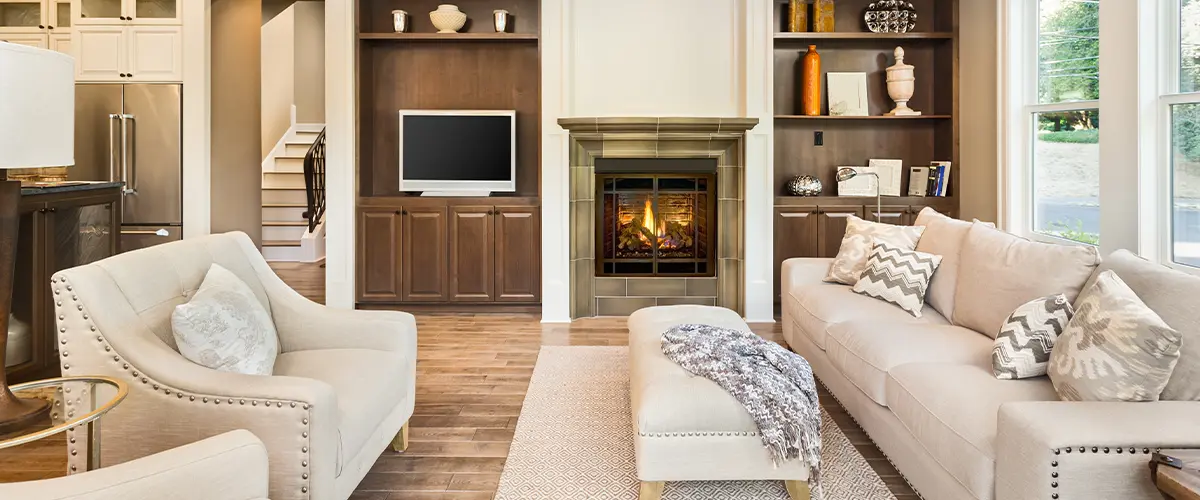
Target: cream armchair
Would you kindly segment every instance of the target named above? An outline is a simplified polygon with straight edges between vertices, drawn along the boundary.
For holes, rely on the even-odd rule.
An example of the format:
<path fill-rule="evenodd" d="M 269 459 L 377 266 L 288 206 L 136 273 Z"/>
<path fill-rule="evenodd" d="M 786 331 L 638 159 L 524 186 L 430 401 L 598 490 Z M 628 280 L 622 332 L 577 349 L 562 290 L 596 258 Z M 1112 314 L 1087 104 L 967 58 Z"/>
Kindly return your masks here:
<path fill-rule="evenodd" d="M 248 237 L 241 233 L 228 233 L 154 246 L 54 274 L 51 284 L 56 306 L 62 375 L 107 375 L 129 382 L 129 397 L 102 420 L 102 465 L 121 463 L 235 429 L 248 429 L 265 443 L 270 456 L 270 497 L 275 500 L 304 499 L 347 499 L 389 443 L 401 451 L 406 445 L 407 422 L 414 409 L 416 344 L 416 322 L 411 315 L 397 312 L 336 310 L 311 302 L 288 287 L 272 271 Z M 188 361 L 177 352 L 169 319 L 175 306 L 190 299 L 213 262 L 227 268 L 246 282 L 272 314 L 281 345 L 272 376 L 245 375 L 215 371 Z M 72 461 L 87 455 L 73 451 Z"/>
<path fill-rule="evenodd" d="M 0 499 L 38 500 L 266 500 L 268 487 L 268 465 L 267 452 L 261 441 L 248 431 L 240 430 L 223 434 L 195 443 L 115 466 L 60 478 L 16 483 L 0 484 Z"/>

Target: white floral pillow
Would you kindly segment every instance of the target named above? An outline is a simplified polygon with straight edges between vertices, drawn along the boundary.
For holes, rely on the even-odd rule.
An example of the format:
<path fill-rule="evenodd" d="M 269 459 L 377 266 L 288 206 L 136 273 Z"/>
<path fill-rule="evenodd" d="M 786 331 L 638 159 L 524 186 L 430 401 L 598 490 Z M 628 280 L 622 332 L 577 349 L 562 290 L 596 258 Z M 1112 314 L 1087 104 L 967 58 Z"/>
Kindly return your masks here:
<path fill-rule="evenodd" d="M 180 354 L 192 362 L 219 371 L 258 375 L 271 375 L 279 349 L 278 337 L 270 313 L 259 301 L 248 285 L 230 271 L 219 265 L 213 264 L 195 295 L 189 302 L 176 307 L 171 317 L 173 332 Z"/>
<path fill-rule="evenodd" d="M 925 229 L 923 226 L 901 226 L 867 221 L 854 216 L 849 216 L 845 235 L 842 240 L 838 253 L 828 271 L 825 281 L 854 285 L 866 267 L 868 257 L 876 242 L 886 243 L 892 247 L 901 250 L 913 251 Z"/>

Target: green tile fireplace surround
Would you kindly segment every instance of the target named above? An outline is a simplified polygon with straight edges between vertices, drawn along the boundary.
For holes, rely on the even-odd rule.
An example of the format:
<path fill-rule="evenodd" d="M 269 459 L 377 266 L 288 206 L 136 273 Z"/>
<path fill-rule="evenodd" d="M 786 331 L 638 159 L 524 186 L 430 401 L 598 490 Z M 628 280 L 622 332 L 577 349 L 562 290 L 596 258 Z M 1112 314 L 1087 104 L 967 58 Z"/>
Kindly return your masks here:
<path fill-rule="evenodd" d="M 743 144 L 745 133 L 759 122 L 753 118 L 708 118 L 603 117 L 559 119 L 559 125 L 570 132 L 570 236 L 570 263 L 571 317 L 622 316 L 642 307 L 657 305 L 690 304 L 720 305 L 744 314 L 745 209 L 744 204 L 745 161 Z M 596 277 L 596 213 L 595 158 L 717 158 L 716 246 L 717 258 L 715 277 Z"/>

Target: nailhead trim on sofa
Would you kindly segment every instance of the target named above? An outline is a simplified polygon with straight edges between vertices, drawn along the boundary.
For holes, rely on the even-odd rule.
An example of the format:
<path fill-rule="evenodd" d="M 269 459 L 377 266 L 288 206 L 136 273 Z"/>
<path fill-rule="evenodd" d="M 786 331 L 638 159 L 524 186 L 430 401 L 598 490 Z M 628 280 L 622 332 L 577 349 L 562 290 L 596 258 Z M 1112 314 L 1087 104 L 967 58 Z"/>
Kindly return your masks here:
<path fill-rule="evenodd" d="M 1061 496 L 1055 491 L 1059 485 L 1059 474 L 1058 469 L 1059 463 L 1057 459 L 1052 459 L 1050 463 L 1051 467 L 1051 481 L 1050 485 L 1053 492 L 1050 496 L 1052 500 L 1058 500 Z M 1123 454 L 1125 448 L 1121 446 L 1111 448 L 1107 446 L 1103 447 L 1097 446 L 1091 446 L 1090 451 L 1094 454 L 1111 454 L 1109 453 Z M 1074 448 L 1069 446 L 1064 448 L 1057 448 L 1052 450 L 1053 455 L 1057 456 L 1062 453 L 1071 454 Z M 1156 448 L 1142 447 L 1142 453 L 1147 455 L 1151 453 L 1160 451 L 1160 448 Z M 1083 454 L 1088 453 L 1088 446 L 1078 446 L 1078 453 Z M 1137 453 L 1137 448 L 1131 445 L 1128 449 L 1131 455 Z"/>

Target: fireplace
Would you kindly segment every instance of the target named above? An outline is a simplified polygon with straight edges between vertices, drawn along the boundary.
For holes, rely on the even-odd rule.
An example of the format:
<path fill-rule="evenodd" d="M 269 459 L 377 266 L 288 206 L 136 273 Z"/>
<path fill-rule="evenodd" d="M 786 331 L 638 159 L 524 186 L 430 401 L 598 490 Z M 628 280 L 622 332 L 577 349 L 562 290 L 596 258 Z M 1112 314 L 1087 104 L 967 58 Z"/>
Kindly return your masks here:
<path fill-rule="evenodd" d="M 596 276 L 650 277 L 659 276 L 686 277 L 710 277 L 715 275 L 715 244 L 716 164 L 710 159 L 602 159 L 597 159 L 596 187 L 597 191 L 596 254 Z"/>

